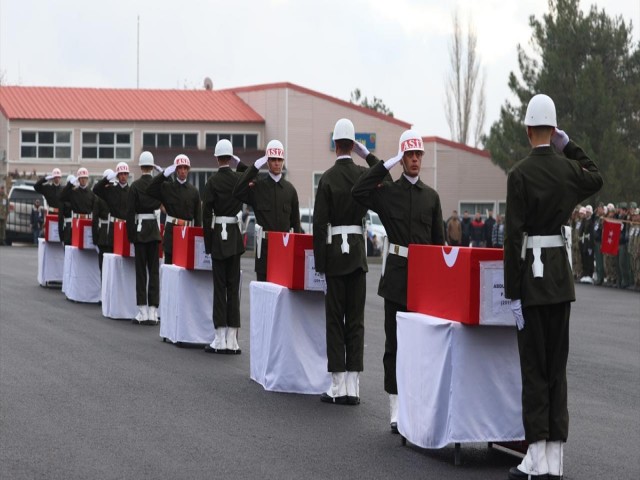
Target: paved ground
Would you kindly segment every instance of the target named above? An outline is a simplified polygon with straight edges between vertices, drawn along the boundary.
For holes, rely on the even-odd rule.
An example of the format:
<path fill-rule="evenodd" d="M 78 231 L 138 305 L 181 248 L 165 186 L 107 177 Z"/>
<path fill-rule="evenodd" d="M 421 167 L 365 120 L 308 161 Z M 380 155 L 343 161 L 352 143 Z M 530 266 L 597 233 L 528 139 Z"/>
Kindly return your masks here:
<path fill-rule="evenodd" d="M 31 479 L 336 478 L 504 479 L 515 458 L 478 444 L 463 446 L 463 466 L 453 466 L 453 446 L 435 452 L 400 446 L 400 439 L 388 432 L 387 401 L 382 389 L 383 303 L 375 294 L 381 266 L 373 264 L 369 276 L 366 328 L 365 370 L 361 380 L 362 403 L 358 408 L 324 405 L 314 396 L 268 393 L 249 379 L 248 331 L 242 331 L 242 356 L 214 356 L 195 349 L 183 349 L 161 342 L 157 327 L 143 327 L 103 318 L 99 306 L 71 303 L 57 290 L 39 287 L 36 280 L 37 250 L 27 247 L 0 247 L 0 479 Z M 579 285 L 572 315 L 569 375 L 571 425 L 565 460 L 566 479 L 640 479 L 638 448 L 640 441 L 640 299 L 639 293 Z M 242 313 L 244 325 L 248 325 L 248 284 L 246 280 Z M 247 280 L 253 280 L 251 259 L 242 259 Z"/>

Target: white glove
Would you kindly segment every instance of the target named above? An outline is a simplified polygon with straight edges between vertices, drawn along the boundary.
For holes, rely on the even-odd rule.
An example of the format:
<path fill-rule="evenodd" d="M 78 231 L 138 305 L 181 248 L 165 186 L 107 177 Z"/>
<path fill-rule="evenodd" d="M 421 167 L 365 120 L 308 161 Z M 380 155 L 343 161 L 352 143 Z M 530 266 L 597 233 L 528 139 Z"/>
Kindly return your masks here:
<path fill-rule="evenodd" d="M 175 171 L 176 170 L 176 166 L 175 164 L 171 164 L 171 165 L 164 169 L 164 176 L 167 177 L 171 176 Z"/>
<path fill-rule="evenodd" d="M 356 141 L 354 143 L 353 151 L 359 156 L 364 159 L 366 159 L 366 158 L 370 153 L 364 144 L 360 142 Z"/>
<path fill-rule="evenodd" d="M 112 171 L 114 170 L 109 169 L 106 173 L 107 173 L 105 177 L 108 181 L 113 181 L 117 176 L 116 172 Z"/>
<path fill-rule="evenodd" d="M 518 330 L 522 330 L 525 325 L 525 321 L 522 312 L 522 307 L 520 298 L 515 300 L 511 300 L 510 306 L 515 319 Z"/>
<path fill-rule="evenodd" d="M 67 178 L 67 183 L 71 183 L 73 185 L 77 185 L 78 183 L 77 179 L 74 175 L 70 174 Z"/>
<path fill-rule="evenodd" d="M 568 143 L 569 139 L 568 135 L 562 130 L 556 128 L 552 136 L 551 141 L 558 150 L 562 152 Z"/>
<path fill-rule="evenodd" d="M 399 152 L 396 156 L 384 162 L 384 165 L 387 170 L 391 170 L 391 168 L 392 168 L 401 161 L 403 157 L 403 153 Z"/>
<path fill-rule="evenodd" d="M 163 168 L 158 165 L 156 165 L 154 164 L 153 166 L 157 171 L 161 173 L 163 172 Z"/>
<path fill-rule="evenodd" d="M 268 157 L 266 156 L 264 156 L 255 161 L 254 166 L 258 170 L 268 162 Z"/>
<path fill-rule="evenodd" d="M 52 175 L 47 175 L 45 178 L 46 181 L 49 181 L 53 179 L 55 177 Z"/>

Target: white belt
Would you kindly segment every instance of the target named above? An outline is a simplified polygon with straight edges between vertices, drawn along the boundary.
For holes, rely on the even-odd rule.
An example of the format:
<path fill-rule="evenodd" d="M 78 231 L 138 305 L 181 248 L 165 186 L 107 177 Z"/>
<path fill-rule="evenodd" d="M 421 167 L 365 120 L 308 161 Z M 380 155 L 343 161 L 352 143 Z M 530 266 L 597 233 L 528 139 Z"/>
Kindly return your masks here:
<path fill-rule="evenodd" d="M 108 218 L 110 222 L 122 221 L 123 222 L 126 220 L 122 219 L 115 217 L 110 214 L 109 214 Z"/>
<path fill-rule="evenodd" d="M 64 224 L 68 224 L 72 223 L 72 219 L 74 218 L 70 217 L 65 217 L 64 220 Z"/>
<path fill-rule="evenodd" d="M 550 235 L 546 236 L 537 236 L 527 237 L 526 242 L 526 249 L 532 249 L 534 258 L 532 266 L 534 278 L 543 278 L 544 266 L 541 260 L 541 250 L 544 248 L 552 248 L 565 247 L 566 245 L 565 240 L 562 235 Z"/>
<path fill-rule="evenodd" d="M 193 220 L 186 220 L 171 216 L 167 214 L 166 217 L 166 223 L 173 223 L 174 225 L 183 226 L 193 226 Z"/>
<path fill-rule="evenodd" d="M 102 218 L 98 219 L 99 227 L 102 227 L 104 225 L 108 225 L 109 223 L 109 219 L 100 219 Z"/>
<path fill-rule="evenodd" d="M 350 253 L 350 248 L 348 242 L 348 235 L 351 234 L 363 235 L 363 226 L 353 225 L 332 226 L 328 223 L 327 232 L 327 244 L 332 244 L 332 237 L 336 235 L 341 235 L 342 239 L 341 248 L 342 253 L 346 254 Z"/>
<path fill-rule="evenodd" d="M 227 228 L 227 224 L 237 224 L 239 229 L 240 227 L 238 217 L 234 216 L 233 217 L 225 216 L 213 216 L 212 221 L 211 228 L 214 228 L 215 224 L 219 224 L 222 226 L 221 237 L 224 242 L 228 239 Z"/>
<path fill-rule="evenodd" d="M 386 265 L 387 255 L 392 254 L 397 255 L 406 258 L 408 257 L 408 247 L 401 246 L 396 244 L 390 243 L 387 236 L 384 236 L 383 241 L 382 266 L 382 276 L 384 276 L 385 269 Z"/>
<path fill-rule="evenodd" d="M 135 215 L 135 221 L 137 224 L 137 232 L 141 232 L 142 228 L 142 221 L 147 220 L 156 220 L 156 222 L 159 218 L 159 214 L 158 216 L 156 213 L 141 213 Z"/>
<path fill-rule="evenodd" d="M 256 258 L 260 259 L 261 257 L 261 250 L 262 240 L 266 238 L 266 236 L 267 232 L 263 229 L 263 227 L 257 224 L 255 226 L 255 238 Z"/>

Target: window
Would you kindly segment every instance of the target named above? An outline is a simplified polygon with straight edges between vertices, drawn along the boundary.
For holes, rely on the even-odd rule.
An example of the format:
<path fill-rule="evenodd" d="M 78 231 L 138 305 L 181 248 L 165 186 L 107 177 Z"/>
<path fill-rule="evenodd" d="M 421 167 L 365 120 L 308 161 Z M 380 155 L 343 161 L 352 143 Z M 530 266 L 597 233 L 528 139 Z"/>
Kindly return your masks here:
<path fill-rule="evenodd" d="M 143 147 L 170 148 L 197 148 L 198 144 L 198 133 L 166 133 L 143 133 Z"/>
<path fill-rule="evenodd" d="M 226 139 L 230 140 L 234 148 L 247 150 L 256 149 L 258 148 L 258 134 L 223 133 L 207 133 L 205 137 L 205 143 L 206 149 L 213 149 L 219 140 Z"/>
<path fill-rule="evenodd" d="M 462 216 L 465 210 L 469 212 L 469 216 L 471 217 L 475 216 L 476 212 L 480 213 L 485 219 L 489 210 L 494 210 L 494 218 L 495 216 L 495 202 L 483 202 L 460 202 L 459 215 Z"/>
<path fill-rule="evenodd" d="M 71 160 L 71 131 L 21 131 L 21 158 L 56 159 Z"/>
<path fill-rule="evenodd" d="M 506 212 L 506 202 L 498 202 L 498 211 L 497 213 L 502 216 L 504 216 Z"/>
<path fill-rule="evenodd" d="M 82 132 L 82 157 L 86 159 L 111 159 L 126 160 L 131 159 L 131 133 L 113 132 Z"/>

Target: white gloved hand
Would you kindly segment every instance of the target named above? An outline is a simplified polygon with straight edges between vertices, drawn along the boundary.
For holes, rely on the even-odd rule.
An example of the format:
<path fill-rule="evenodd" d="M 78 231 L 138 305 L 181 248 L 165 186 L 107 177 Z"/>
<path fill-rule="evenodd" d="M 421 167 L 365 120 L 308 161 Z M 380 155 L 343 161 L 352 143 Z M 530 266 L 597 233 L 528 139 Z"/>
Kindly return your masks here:
<path fill-rule="evenodd" d="M 392 168 L 401 161 L 403 157 L 403 153 L 399 152 L 396 156 L 384 162 L 384 165 L 387 170 L 391 170 L 391 168 Z"/>
<path fill-rule="evenodd" d="M 171 164 L 171 165 L 166 168 L 165 168 L 163 173 L 165 177 L 169 177 L 170 176 L 174 173 L 176 169 L 176 165 L 175 164 Z"/>
<path fill-rule="evenodd" d="M 364 159 L 366 159 L 366 158 L 370 153 L 364 144 L 360 142 L 356 141 L 354 143 L 353 151 L 359 156 Z"/>
<path fill-rule="evenodd" d="M 266 155 L 262 157 L 255 161 L 254 166 L 258 170 L 268 162 L 268 158 Z"/>
<path fill-rule="evenodd" d="M 562 130 L 556 128 L 551 138 L 551 141 L 556 148 L 562 152 L 568 143 L 569 139 L 568 135 Z"/>
<path fill-rule="evenodd" d="M 154 163 L 153 168 L 155 169 L 159 172 L 161 173 L 163 172 L 163 168 L 158 165 L 155 165 Z"/>
<path fill-rule="evenodd" d="M 72 183 L 70 184 L 75 185 L 79 182 L 77 182 L 77 178 L 74 175 L 70 174 L 71 175 L 68 175 L 66 180 L 67 182 L 68 183 Z"/>
<path fill-rule="evenodd" d="M 49 181 L 53 179 L 55 177 L 52 175 L 47 175 L 45 178 L 46 181 Z"/>
<path fill-rule="evenodd" d="M 522 311 L 522 307 L 520 298 L 515 300 L 511 300 L 510 306 L 515 319 L 518 330 L 522 330 L 525 326 L 525 322 Z"/>
<path fill-rule="evenodd" d="M 116 172 L 110 169 L 106 172 L 108 174 L 103 178 L 105 178 L 109 181 L 113 181 L 117 176 Z"/>
<path fill-rule="evenodd" d="M 232 165 L 235 167 L 240 163 L 240 159 L 238 156 L 234 155 L 231 156 L 233 160 L 231 162 L 230 160 L 230 165 Z"/>

